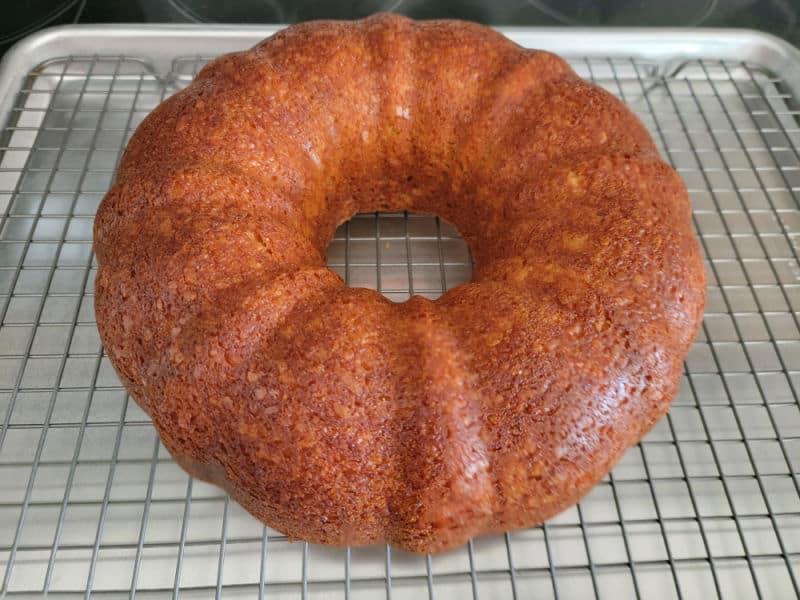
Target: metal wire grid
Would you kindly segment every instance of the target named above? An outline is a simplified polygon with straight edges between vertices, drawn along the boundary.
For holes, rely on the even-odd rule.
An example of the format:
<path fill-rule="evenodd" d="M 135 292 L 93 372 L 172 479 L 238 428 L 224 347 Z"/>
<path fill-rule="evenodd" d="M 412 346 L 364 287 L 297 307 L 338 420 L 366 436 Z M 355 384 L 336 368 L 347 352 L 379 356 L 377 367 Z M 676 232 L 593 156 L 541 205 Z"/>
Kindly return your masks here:
<path fill-rule="evenodd" d="M 177 58 L 168 77 L 158 77 L 146 62 L 132 58 L 72 56 L 47 62 L 29 75 L 0 141 L 0 324 L 0 597 L 59 595 L 82 597 L 225 597 L 473 598 L 786 598 L 798 595 L 800 574 L 800 409 L 798 402 L 800 347 L 798 267 L 800 139 L 795 102 L 778 78 L 751 64 L 692 61 L 663 72 L 657 65 L 593 58 L 572 61 L 577 70 L 625 99 L 642 118 L 690 188 L 709 275 L 709 304 L 702 332 L 687 361 L 682 390 L 669 416 L 579 505 L 538 528 L 478 540 L 442 556 L 418 557 L 388 548 L 332 549 L 294 542 L 257 523 L 216 488 L 188 478 L 168 457 L 145 414 L 126 396 L 99 344 L 92 308 L 91 220 L 130 132 L 163 97 L 188 82 L 205 60 Z M 469 278 L 472 259 L 456 231 L 434 218 L 399 214 L 360 215 L 341 228 L 329 248 L 329 262 L 351 285 L 373 287 L 398 302 L 417 292 L 432 297 Z"/>

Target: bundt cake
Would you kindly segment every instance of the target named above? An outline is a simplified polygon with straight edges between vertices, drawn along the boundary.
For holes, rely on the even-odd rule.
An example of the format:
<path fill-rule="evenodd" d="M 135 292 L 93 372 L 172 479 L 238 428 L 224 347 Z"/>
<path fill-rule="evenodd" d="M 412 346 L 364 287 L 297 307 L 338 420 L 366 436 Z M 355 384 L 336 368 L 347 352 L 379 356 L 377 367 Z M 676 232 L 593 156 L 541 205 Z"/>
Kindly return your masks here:
<path fill-rule="evenodd" d="M 398 16 L 380 15 L 354 22 L 311 22 L 287 28 L 249 50 L 222 56 L 204 67 L 192 84 L 156 107 L 133 135 L 95 221 L 97 323 L 108 355 L 130 394 L 151 417 L 167 449 L 190 474 L 223 487 L 252 514 L 289 537 L 321 543 L 362 545 L 382 541 L 416 552 L 440 552 L 480 534 L 535 525 L 578 501 L 667 410 L 678 386 L 683 360 L 698 329 L 705 300 L 705 277 L 684 184 L 662 160 L 642 123 L 615 97 L 578 77 L 564 60 L 548 52 L 524 49 L 487 27 L 456 21 L 417 22 Z M 411 211 L 437 214 L 457 226 L 477 261 L 472 280 L 432 301 L 417 296 L 395 304 L 373 290 L 350 288 L 326 266 L 325 250 L 338 225 L 360 211 Z"/>

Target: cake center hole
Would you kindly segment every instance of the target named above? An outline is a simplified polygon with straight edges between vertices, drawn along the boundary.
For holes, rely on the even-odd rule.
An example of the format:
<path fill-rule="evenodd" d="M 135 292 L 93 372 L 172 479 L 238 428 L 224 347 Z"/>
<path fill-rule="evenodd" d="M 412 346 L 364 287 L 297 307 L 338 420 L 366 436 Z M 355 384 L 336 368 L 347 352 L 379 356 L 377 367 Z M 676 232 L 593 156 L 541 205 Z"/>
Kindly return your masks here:
<path fill-rule="evenodd" d="M 339 227 L 327 249 L 328 266 L 339 274 L 349 286 L 374 289 L 394 302 L 403 302 L 416 294 L 434 300 L 448 290 L 470 280 L 473 267 L 472 255 L 467 244 L 453 225 L 435 216 L 410 213 L 377 212 L 373 213 L 360 213 Z"/>

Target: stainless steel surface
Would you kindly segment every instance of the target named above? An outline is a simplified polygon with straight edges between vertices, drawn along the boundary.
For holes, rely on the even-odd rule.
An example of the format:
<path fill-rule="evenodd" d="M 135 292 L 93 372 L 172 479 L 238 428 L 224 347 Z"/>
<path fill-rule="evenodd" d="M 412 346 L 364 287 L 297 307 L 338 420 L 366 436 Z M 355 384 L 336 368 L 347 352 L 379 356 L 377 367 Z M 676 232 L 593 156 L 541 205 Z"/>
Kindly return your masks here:
<path fill-rule="evenodd" d="M 481 539 L 438 557 L 413 556 L 389 548 L 335 549 L 291 542 L 256 522 L 217 488 L 189 479 L 161 448 L 150 422 L 124 392 L 100 346 L 92 309 L 91 220 L 130 132 L 161 99 L 187 83 L 205 61 L 199 54 L 247 46 L 266 29 L 187 30 L 172 44 L 161 27 L 119 42 L 97 29 L 46 34 L 6 60 L 0 74 L 0 93 L 6 92 L 13 105 L 0 144 L 0 597 L 162 597 L 174 594 L 184 598 L 230 597 L 419 598 L 789 598 L 798 596 L 800 573 L 800 355 L 798 243 L 800 239 L 800 129 L 792 79 L 798 68 L 794 50 L 746 31 L 750 53 L 724 55 L 723 49 L 746 48 L 743 44 L 701 45 L 717 34 L 654 38 L 656 53 L 640 33 L 576 40 L 575 34 L 512 32 L 521 42 L 571 53 L 576 69 L 621 97 L 638 113 L 690 188 L 709 275 L 709 304 L 702 332 L 687 361 L 682 388 L 672 410 L 585 500 L 539 528 Z M 428 216 L 360 215 L 341 228 L 329 249 L 329 262 L 352 285 L 372 287 L 399 301 L 413 292 L 434 296 L 470 277 L 470 256 L 456 231 Z M 780 49 L 788 64 L 761 61 Z M 664 54 L 672 41 L 680 56 Z"/>
<path fill-rule="evenodd" d="M 547 27 L 498 27 L 497 29 L 524 46 L 544 48 L 557 53 L 579 57 L 596 57 L 633 58 L 654 62 L 667 71 L 683 60 L 695 58 L 748 60 L 781 74 L 782 83 L 800 98 L 800 51 L 778 37 L 756 31 L 731 29 L 690 29 Z M 172 62 L 177 56 L 215 55 L 248 47 L 279 30 L 281 26 L 160 25 L 138 26 L 112 24 L 63 26 L 43 30 L 22 40 L 0 60 L 0 119 L 8 111 L 23 77 L 38 65 L 56 56 L 77 56 L 101 52 L 107 56 L 126 56 L 141 59 L 160 76 L 169 76 Z"/>

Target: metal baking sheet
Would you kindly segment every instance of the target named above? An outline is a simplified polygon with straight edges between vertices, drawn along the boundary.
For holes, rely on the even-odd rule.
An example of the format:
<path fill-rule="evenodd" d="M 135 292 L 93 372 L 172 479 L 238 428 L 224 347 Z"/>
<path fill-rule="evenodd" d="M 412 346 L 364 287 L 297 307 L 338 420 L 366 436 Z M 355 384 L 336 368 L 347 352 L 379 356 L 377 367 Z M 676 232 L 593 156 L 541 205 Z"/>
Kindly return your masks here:
<path fill-rule="evenodd" d="M 252 519 L 220 490 L 189 478 L 168 458 L 148 419 L 124 392 L 100 346 L 93 315 L 92 219 L 127 139 L 144 116 L 163 98 L 186 85 L 210 56 L 251 45 L 278 28 L 264 27 L 77 27 L 48 30 L 23 42 L 0 63 L 0 68 L 0 256 L 0 597 L 356 598 L 797 598 L 800 575 L 800 323 L 800 204 L 799 52 L 774 37 L 748 31 L 506 29 L 505 33 L 525 45 L 567 54 L 577 71 L 624 99 L 649 127 L 663 154 L 677 168 L 689 188 L 709 276 L 709 301 L 703 329 L 686 363 L 681 391 L 669 415 L 580 504 L 537 528 L 476 539 L 460 549 L 432 557 L 410 555 L 387 547 L 339 549 L 292 542 Z M 352 286 L 372 287 L 399 302 L 416 293 L 433 297 L 469 278 L 472 258 L 456 230 L 430 216 L 381 213 L 360 215 L 341 227 L 329 248 L 329 263 Z"/>

